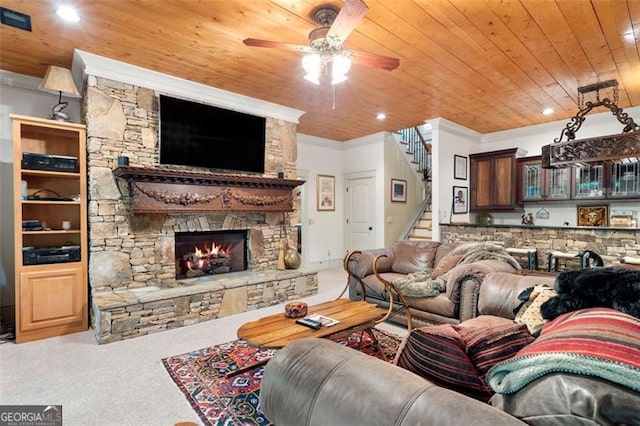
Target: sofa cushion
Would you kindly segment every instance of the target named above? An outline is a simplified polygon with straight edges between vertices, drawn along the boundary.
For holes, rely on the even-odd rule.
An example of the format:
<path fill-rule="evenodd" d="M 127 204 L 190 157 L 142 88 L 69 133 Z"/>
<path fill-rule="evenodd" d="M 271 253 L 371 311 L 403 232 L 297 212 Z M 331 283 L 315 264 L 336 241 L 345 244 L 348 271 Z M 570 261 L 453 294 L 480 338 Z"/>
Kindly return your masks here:
<path fill-rule="evenodd" d="M 368 275 L 361 280 L 365 284 L 366 292 L 367 297 L 374 297 L 383 300 L 388 300 L 388 295 L 384 283 L 379 280 L 375 275 Z M 382 278 L 391 282 L 396 279 L 403 277 L 405 275 L 390 272 L 379 274 Z M 357 290 L 357 294 L 361 296 L 361 288 L 358 284 Z"/>
<path fill-rule="evenodd" d="M 522 324 L 509 323 L 491 327 L 479 327 L 467 326 L 463 323 L 454 327 L 460 335 L 467 354 L 480 374 L 484 376 L 492 366 L 512 357 L 525 346 L 533 342 L 534 338 L 528 331 L 526 326 Z"/>
<path fill-rule="evenodd" d="M 544 324 L 547 320 L 543 318 L 539 307 L 545 302 L 556 295 L 556 291 L 546 285 L 537 285 L 526 289 L 517 297 L 523 302 L 520 306 L 516 308 L 515 322 L 519 324 L 524 324 L 532 335 L 537 336 L 540 332 Z"/>
<path fill-rule="evenodd" d="M 424 297 L 420 298 L 414 297 L 406 297 L 406 300 L 409 306 L 420 311 L 433 313 L 439 315 L 449 318 L 456 318 L 457 313 L 456 310 L 456 305 L 448 298 L 444 294 L 440 294 L 433 297 Z"/>
<path fill-rule="evenodd" d="M 459 246 L 459 243 L 454 243 L 448 242 L 450 243 L 440 243 L 437 249 L 436 254 L 434 261 L 434 265 L 436 265 L 441 261 L 443 257 L 449 255 L 451 251 L 455 248 Z"/>
<path fill-rule="evenodd" d="M 442 258 L 436 265 L 431 274 L 431 278 L 434 279 L 449 271 L 455 267 L 459 262 L 462 259 L 463 255 L 447 255 Z"/>
<path fill-rule="evenodd" d="M 394 248 L 394 261 L 392 267 L 393 272 L 407 274 L 427 269 L 428 268 L 433 268 L 434 264 L 435 254 L 439 243 L 434 241 L 417 241 L 403 240 L 395 243 Z"/>
<path fill-rule="evenodd" d="M 464 345 L 458 332 L 450 324 L 413 329 L 406 338 L 406 342 L 395 360 L 397 365 L 423 377 L 446 388 L 454 390 L 480 400 L 486 401 L 492 393 L 465 352 Z"/>
<path fill-rule="evenodd" d="M 607 426 L 640 425 L 640 393 L 634 392 L 624 387 L 595 377 L 576 375 L 562 372 L 548 374 L 534 381 L 519 391 L 511 394 L 495 394 L 490 401 L 491 405 L 522 420 L 532 426 L 569 425 L 592 425 Z"/>

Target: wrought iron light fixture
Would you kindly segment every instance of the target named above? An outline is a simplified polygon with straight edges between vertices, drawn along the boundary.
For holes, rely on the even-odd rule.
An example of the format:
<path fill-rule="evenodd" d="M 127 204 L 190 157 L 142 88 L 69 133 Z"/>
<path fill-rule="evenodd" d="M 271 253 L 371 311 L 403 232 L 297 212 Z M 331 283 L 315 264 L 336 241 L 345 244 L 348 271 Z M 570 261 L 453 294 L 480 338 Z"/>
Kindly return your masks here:
<path fill-rule="evenodd" d="M 61 111 L 68 106 L 68 102 L 62 100 L 62 96 L 78 98 L 80 95 L 73 80 L 70 70 L 57 66 L 50 65 L 38 89 L 59 95 L 58 103 L 52 107 L 52 111 L 48 118 L 60 121 L 69 121 L 69 115 Z"/>
<path fill-rule="evenodd" d="M 578 104 L 579 110 L 562 131 L 559 138 L 554 139 L 554 143 L 542 147 L 542 167 L 547 168 L 555 168 L 581 164 L 600 163 L 628 158 L 635 158 L 640 157 L 640 128 L 629 115 L 617 106 L 619 95 L 618 84 L 617 80 L 609 80 L 578 88 Z M 597 107 L 607 107 L 624 127 L 621 134 L 579 140 L 575 140 L 576 134 L 585 120 L 585 115 Z M 607 97 L 600 99 L 600 91 L 608 88 L 613 88 L 613 101 Z M 585 94 L 595 92 L 595 101 L 585 101 Z M 563 142 L 565 136 L 567 140 Z"/>

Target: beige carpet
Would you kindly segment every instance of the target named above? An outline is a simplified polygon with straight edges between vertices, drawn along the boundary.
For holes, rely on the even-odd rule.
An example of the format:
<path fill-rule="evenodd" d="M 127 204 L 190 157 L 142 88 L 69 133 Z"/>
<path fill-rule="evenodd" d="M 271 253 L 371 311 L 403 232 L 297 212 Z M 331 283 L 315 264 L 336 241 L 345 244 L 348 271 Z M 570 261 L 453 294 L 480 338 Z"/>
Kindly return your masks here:
<path fill-rule="evenodd" d="M 68 425 L 172 425 L 181 421 L 200 423 L 198 417 L 165 371 L 160 359 L 237 339 L 236 330 L 243 323 L 267 315 L 283 311 L 282 304 L 272 307 L 124 341 L 97 346 L 91 330 L 85 332 L 18 345 L 10 343 L 0 345 L 0 404 L 44 405 L 59 404 L 63 405 L 63 424 Z M 341 268 L 319 271 L 319 294 L 302 300 L 310 304 L 331 300 L 339 294 L 346 282 L 346 275 Z M 402 335 L 407 334 L 405 329 L 384 323 L 381 328 Z"/>

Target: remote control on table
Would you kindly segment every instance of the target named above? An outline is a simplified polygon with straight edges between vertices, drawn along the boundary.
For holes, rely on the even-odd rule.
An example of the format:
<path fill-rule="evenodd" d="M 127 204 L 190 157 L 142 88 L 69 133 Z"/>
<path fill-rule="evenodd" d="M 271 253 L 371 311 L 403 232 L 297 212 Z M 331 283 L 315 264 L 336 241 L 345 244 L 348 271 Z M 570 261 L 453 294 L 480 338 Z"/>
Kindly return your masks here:
<path fill-rule="evenodd" d="M 296 321 L 296 323 L 306 326 L 313 329 L 317 330 L 321 328 L 321 323 L 318 321 L 306 318 L 301 318 Z"/>

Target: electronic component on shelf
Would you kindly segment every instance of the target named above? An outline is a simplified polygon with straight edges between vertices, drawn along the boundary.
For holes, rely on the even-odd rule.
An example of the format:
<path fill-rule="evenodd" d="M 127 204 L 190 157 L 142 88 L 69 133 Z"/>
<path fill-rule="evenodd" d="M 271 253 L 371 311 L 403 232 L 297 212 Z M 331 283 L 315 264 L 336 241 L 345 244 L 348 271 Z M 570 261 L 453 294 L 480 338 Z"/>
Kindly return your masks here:
<path fill-rule="evenodd" d="M 45 228 L 44 227 L 41 221 L 37 220 L 23 220 L 22 223 L 22 230 L 25 231 L 41 231 Z"/>
<path fill-rule="evenodd" d="M 76 245 L 74 246 L 67 246 L 48 248 L 23 247 L 23 265 L 32 265 L 58 263 L 71 262 L 80 261 L 80 247 Z"/>
<path fill-rule="evenodd" d="M 22 169 L 42 170 L 51 171 L 74 172 L 78 172 L 78 161 L 76 157 L 43 154 L 23 152 L 22 155 Z"/>

